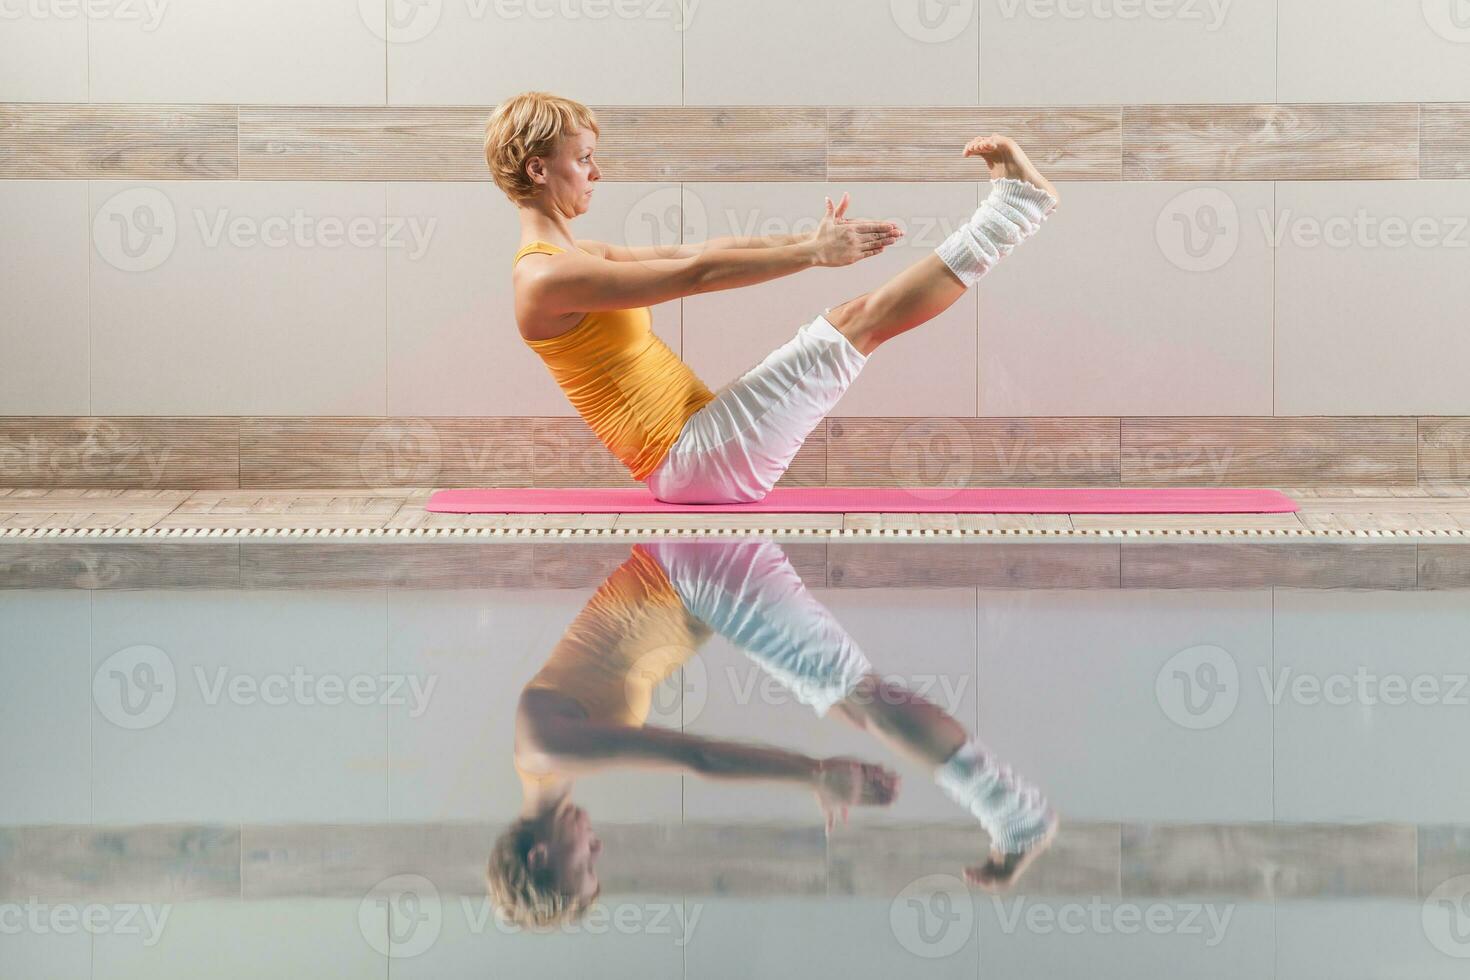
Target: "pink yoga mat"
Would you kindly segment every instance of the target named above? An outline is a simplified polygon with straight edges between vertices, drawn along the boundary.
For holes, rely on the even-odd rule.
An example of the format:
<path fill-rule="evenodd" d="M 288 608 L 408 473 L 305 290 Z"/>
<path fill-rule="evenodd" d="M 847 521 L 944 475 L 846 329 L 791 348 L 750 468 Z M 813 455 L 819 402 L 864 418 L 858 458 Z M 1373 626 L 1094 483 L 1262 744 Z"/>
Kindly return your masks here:
<path fill-rule="evenodd" d="M 773 513 L 863 512 L 1176 514 L 1205 513 L 1291 513 L 1298 509 L 1294 500 L 1275 490 L 1224 488 L 961 488 L 777 487 L 757 503 L 680 505 L 660 502 L 646 488 L 584 489 L 536 488 L 447 489 L 431 494 L 426 510 L 442 513 Z"/>

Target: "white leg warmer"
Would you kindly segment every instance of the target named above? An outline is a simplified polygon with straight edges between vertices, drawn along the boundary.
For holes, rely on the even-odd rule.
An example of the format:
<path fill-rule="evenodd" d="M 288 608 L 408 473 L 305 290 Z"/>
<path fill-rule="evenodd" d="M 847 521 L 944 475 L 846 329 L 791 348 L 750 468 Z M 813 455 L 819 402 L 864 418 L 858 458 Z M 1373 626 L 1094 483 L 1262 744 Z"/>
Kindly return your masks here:
<path fill-rule="evenodd" d="M 1055 198 L 1026 181 L 1016 178 L 1001 178 L 992 182 L 991 192 L 967 223 L 952 234 L 936 249 L 936 253 L 966 286 L 971 286 L 1021 241 L 1035 233 L 1057 203 Z"/>
<path fill-rule="evenodd" d="M 989 835 L 995 848 L 1009 854 L 1024 853 L 1048 832 L 1055 820 L 1049 805 L 1038 790 L 1016 777 L 1007 765 L 998 764 L 989 751 L 975 739 L 971 739 L 958 749 L 938 770 L 935 779 L 941 790 L 975 816 Z"/>

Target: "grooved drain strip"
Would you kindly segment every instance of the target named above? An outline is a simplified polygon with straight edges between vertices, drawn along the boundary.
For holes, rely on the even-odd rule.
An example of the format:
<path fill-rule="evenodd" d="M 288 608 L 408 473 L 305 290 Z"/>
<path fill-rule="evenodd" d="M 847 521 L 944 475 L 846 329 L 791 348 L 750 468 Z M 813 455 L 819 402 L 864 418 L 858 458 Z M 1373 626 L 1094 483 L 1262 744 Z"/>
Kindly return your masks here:
<path fill-rule="evenodd" d="M 1260 529 L 851 529 L 772 526 L 757 528 L 469 528 L 168 528 L 128 529 L 80 528 L 0 528 L 0 539 L 40 540 L 45 539 L 189 539 L 193 540 L 278 539 L 329 539 L 420 540 L 506 538 L 617 538 L 635 536 L 786 536 L 845 539 L 954 539 L 977 538 L 1173 538 L 1192 539 L 1227 538 L 1278 539 L 1470 539 L 1470 529 L 1370 530 Z"/>

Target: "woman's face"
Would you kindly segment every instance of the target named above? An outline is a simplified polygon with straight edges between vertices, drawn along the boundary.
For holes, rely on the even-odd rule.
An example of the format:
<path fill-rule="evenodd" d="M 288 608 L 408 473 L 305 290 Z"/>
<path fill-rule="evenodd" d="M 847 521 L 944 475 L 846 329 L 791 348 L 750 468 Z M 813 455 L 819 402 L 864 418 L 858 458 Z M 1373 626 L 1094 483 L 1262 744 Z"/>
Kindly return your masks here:
<path fill-rule="evenodd" d="M 568 800 L 554 813 L 549 843 L 551 863 L 556 870 L 559 889 L 567 894 L 589 899 L 597 893 L 599 884 L 594 867 L 595 860 L 601 850 L 601 842 L 592 831 L 590 820 L 586 811 Z"/>
<path fill-rule="evenodd" d="M 585 213 L 590 206 L 595 182 L 600 180 L 601 173 L 595 159 L 597 135 L 589 129 L 566 134 L 562 137 L 553 156 L 549 159 L 543 158 L 544 173 L 546 180 L 542 193 L 550 206 L 568 218 Z"/>

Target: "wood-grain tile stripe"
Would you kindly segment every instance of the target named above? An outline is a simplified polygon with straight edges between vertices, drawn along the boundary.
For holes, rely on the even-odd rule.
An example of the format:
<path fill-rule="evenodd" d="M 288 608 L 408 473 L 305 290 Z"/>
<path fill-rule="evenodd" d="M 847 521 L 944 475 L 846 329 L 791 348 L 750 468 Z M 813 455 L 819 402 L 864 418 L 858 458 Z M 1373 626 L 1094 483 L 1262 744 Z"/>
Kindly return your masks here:
<path fill-rule="evenodd" d="M 1470 419 L 1450 417 L 1421 418 L 1418 423 L 1419 435 L 1420 479 L 1429 483 L 1470 483 Z"/>
<path fill-rule="evenodd" d="M 489 180 L 484 153 L 484 125 L 492 107 L 350 108 L 241 107 L 240 114 L 241 177 L 249 178 L 428 180 Z M 604 179 L 619 181 L 701 180 L 711 181 L 820 180 L 825 176 L 826 137 L 825 110 L 804 108 L 650 108 L 600 107 L 595 109 L 602 132 L 597 149 Z"/>
<path fill-rule="evenodd" d="M 1123 418 L 1121 474 L 1124 485 L 1151 486 L 1177 485 L 1210 486 L 1351 484 L 1365 486 L 1417 483 L 1417 426 L 1414 418 L 1377 417 L 1355 418 L 1202 418 Z"/>
<path fill-rule="evenodd" d="M 1026 148 L 1027 154 L 1050 179 L 1117 180 L 1122 175 L 1119 148 L 1121 111 L 1118 107 L 1044 108 L 1004 107 L 926 107 L 917 109 L 899 108 L 832 109 L 827 112 L 828 146 L 828 178 L 836 180 L 973 181 L 984 172 L 975 158 L 962 157 L 961 150 L 973 137 L 999 131 L 1013 137 Z"/>
<path fill-rule="evenodd" d="M 1421 178 L 1470 178 L 1470 103 L 1454 104 L 1427 104 L 1422 107 L 1420 144 L 1421 154 Z"/>
<path fill-rule="evenodd" d="M 0 486 L 22 487 L 211 488 L 239 486 L 239 420 L 230 418 L 98 417 L 0 416 Z"/>
<path fill-rule="evenodd" d="M 235 106 L 0 103 L 0 178 L 107 179 L 232 179 L 238 176 L 237 143 L 237 111 Z"/>
<path fill-rule="evenodd" d="M 1382 105 L 1212 105 L 1124 107 L 1122 114 L 1122 172 L 1125 180 L 1301 180 L 1415 178 L 1419 176 L 1419 106 L 1412 104 Z"/>
<path fill-rule="evenodd" d="M 928 497 L 963 486 L 1264 486 L 1330 490 L 1347 486 L 1392 490 L 1421 488 L 1451 497 L 1470 484 L 1470 417 L 1190 418 L 828 418 L 813 431 L 781 481 L 782 486 L 901 486 L 921 488 Z M 51 417 L 0 417 L 0 488 L 268 489 L 484 486 L 629 487 L 637 485 L 579 418 L 521 418 Z M 1324 499 L 1312 503 L 1323 518 L 1355 511 L 1352 501 Z M 1460 512 L 1443 500 L 1433 510 Z"/>
<path fill-rule="evenodd" d="M 605 178 L 614 181 L 975 180 L 984 172 L 958 152 L 972 136 L 997 130 L 1014 134 L 1052 178 L 1097 180 L 1396 179 L 1423 177 L 1470 178 L 1470 104 L 1394 103 L 1007 107 L 679 107 L 593 106 L 603 130 L 599 146 Z M 483 156 L 483 126 L 493 106 L 360 107 L 0 103 L 0 178 L 428 180 L 489 180 Z"/>

